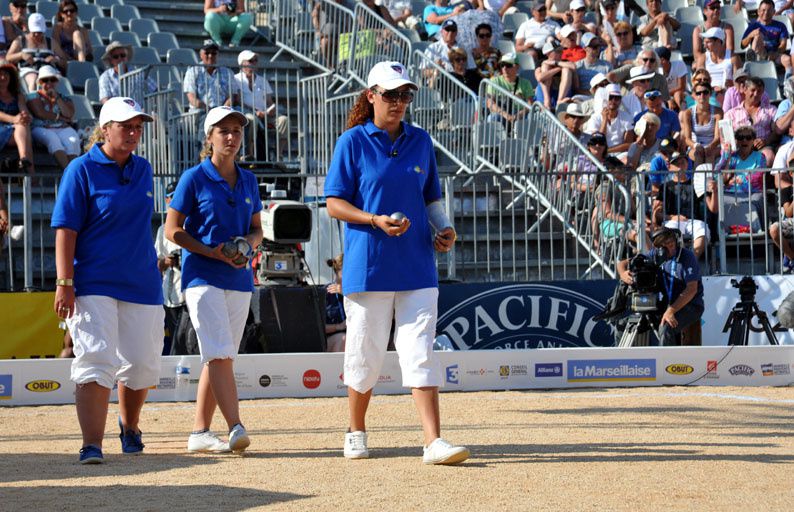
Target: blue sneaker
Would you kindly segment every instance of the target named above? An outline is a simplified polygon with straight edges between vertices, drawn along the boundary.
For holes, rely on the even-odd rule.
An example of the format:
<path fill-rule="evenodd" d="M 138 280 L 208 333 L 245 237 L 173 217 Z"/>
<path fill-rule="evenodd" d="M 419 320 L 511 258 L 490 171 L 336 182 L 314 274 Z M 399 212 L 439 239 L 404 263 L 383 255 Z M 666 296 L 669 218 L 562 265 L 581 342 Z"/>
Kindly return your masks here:
<path fill-rule="evenodd" d="M 79 460 L 80 464 L 100 464 L 104 462 L 102 450 L 100 448 L 93 445 L 87 445 L 80 449 L 79 454 Z"/>
<path fill-rule="evenodd" d="M 127 455 L 137 455 L 143 452 L 144 446 L 141 439 L 141 432 L 127 431 L 125 432 L 120 417 L 118 421 L 121 433 L 119 435 L 122 447 L 122 452 Z"/>

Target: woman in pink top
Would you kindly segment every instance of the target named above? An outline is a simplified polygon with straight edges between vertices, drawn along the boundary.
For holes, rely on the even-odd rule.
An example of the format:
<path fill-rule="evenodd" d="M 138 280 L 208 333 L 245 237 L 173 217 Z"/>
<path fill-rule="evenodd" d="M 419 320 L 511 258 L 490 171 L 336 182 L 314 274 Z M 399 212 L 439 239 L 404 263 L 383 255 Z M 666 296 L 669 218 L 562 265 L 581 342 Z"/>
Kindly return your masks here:
<path fill-rule="evenodd" d="M 766 159 L 767 167 L 771 167 L 774 158 L 773 139 L 781 134 L 774 120 L 776 107 L 770 105 L 764 106 L 761 100 L 765 89 L 763 80 L 756 77 L 748 77 L 745 86 L 744 102 L 725 113 L 725 119 L 730 120 L 734 130 L 743 126 L 751 126 L 755 129 L 756 137 L 752 144 L 756 150 L 760 150 Z"/>

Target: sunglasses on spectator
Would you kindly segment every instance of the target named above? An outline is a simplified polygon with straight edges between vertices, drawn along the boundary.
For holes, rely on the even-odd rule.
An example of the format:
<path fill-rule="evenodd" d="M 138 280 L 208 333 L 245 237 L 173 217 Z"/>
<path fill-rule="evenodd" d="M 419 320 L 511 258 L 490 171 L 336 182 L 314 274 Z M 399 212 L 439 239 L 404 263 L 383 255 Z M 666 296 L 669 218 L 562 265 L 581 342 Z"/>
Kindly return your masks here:
<path fill-rule="evenodd" d="M 740 136 L 738 135 L 734 138 L 738 141 L 750 141 L 754 140 L 754 136 L 750 135 L 742 135 Z"/>
<path fill-rule="evenodd" d="M 68 8 L 70 9 L 65 9 L 61 11 L 62 13 L 68 15 L 73 14 L 77 12 L 77 10 L 72 8 Z"/>
<path fill-rule="evenodd" d="M 698 90 L 700 91 L 696 91 L 693 93 L 697 96 L 707 96 L 711 94 L 711 91 L 707 90 Z"/>
<path fill-rule="evenodd" d="M 605 146 L 606 144 L 607 143 L 603 140 L 601 139 L 597 139 L 595 140 L 591 140 L 588 142 L 588 146 Z"/>
<path fill-rule="evenodd" d="M 411 103 L 414 98 L 414 92 L 410 91 L 400 91 L 394 90 L 382 91 L 374 90 L 373 88 L 373 93 L 377 94 L 381 96 L 384 102 L 393 104 L 398 102 L 405 103 Z"/>
<path fill-rule="evenodd" d="M 512 68 L 518 65 L 515 63 L 503 63 L 501 64 L 503 68 Z"/>
<path fill-rule="evenodd" d="M 615 5 L 609 5 L 604 7 L 604 9 L 608 11 L 609 10 L 614 10 L 618 7 Z"/>
<path fill-rule="evenodd" d="M 622 100 L 622 96 L 615 95 L 611 95 L 607 97 L 609 101 L 620 101 Z"/>
<path fill-rule="evenodd" d="M 205 55 L 209 56 L 213 56 L 218 54 L 218 51 L 216 50 L 204 50 Z"/>
<path fill-rule="evenodd" d="M 254 64 L 258 63 L 258 57 L 253 57 L 255 58 L 250 59 L 247 61 L 246 62 L 250 64 Z"/>
<path fill-rule="evenodd" d="M 492 37 L 492 34 L 490 33 L 478 33 L 477 36 L 481 39 L 486 39 Z"/>
<path fill-rule="evenodd" d="M 47 78 L 43 78 L 39 79 L 39 82 L 42 83 L 53 83 L 58 82 L 58 79 L 54 77 L 45 77 Z"/>
<path fill-rule="evenodd" d="M 115 54 L 111 54 L 110 58 L 116 60 L 118 60 L 123 59 L 127 57 L 126 53 L 119 53 Z"/>
<path fill-rule="evenodd" d="M 660 98 L 662 95 L 660 91 L 655 90 L 653 91 L 649 91 L 644 94 L 644 98 L 647 99 L 653 99 Z"/>
<path fill-rule="evenodd" d="M 655 58 L 651 57 L 643 57 L 641 60 L 644 62 L 654 62 L 655 60 Z"/>
<path fill-rule="evenodd" d="M 618 37 L 623 37 L 629 35 L 630 32 L 628 31 L 623 31 L 621 32 L 616 32 L 615 36 L 616 35 Z"/>
<path fill-rule="evenodd" d="M 544 6 L 541 6 L 541 7 L 534 9 L 537 10 L 539 12 L 544 12 L 548 9 Z"/>

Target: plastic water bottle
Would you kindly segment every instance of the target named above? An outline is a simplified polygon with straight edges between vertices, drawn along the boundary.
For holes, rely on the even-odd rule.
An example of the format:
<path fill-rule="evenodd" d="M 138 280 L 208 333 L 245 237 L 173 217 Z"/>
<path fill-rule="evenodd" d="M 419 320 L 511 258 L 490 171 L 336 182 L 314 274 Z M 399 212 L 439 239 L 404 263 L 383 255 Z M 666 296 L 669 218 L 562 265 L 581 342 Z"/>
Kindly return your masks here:
<path fill-rule="evenodd" d="M 187 357 L 183 356 L 179 361 L 175 369 L 175 396 L 177 401 L 188 401 L 191 399 L 190 392 L 190 363 Z"/>

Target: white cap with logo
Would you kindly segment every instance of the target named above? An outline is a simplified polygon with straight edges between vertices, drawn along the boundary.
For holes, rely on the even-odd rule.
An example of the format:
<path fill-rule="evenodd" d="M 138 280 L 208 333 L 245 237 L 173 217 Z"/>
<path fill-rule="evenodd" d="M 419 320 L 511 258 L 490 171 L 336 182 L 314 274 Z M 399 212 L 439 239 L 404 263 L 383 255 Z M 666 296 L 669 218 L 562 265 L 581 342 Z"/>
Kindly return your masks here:
<path fill-rule="evenodd" d="M 369 73 L 367 81 L 367 87 L 371 88 L 375 86 L 379 86 L 386 90 L 392 90 L 407 84 L 411 86 L 415 89 L 419 88 L 414 82 L 410 80 L 407 69 L 401 63 L 394 61 L 384 61 L 373 66 Z"/>
<path fill-rule="evenodd" d="M 234 116 L 241 124 L 241 126 L 245 126 L 248 124 L 248 120 L 244 114 L 235 110 L 228 106 L 220 106 L 212 109 L 206 115 L 204 122 L 204 129 L 205 135 L 209 135 L 210 132 L 213 126 L 220 122 L 228 116 Z"/>
<path fill-rule="evenodd" d="M 28 28 L 31 33 L 35 32 L 39 32 L 46 33 L 46 19 L 42 14 L 37 12 L 29 15 L 28 20 Z"/>
<path fill-rule="evenodd" d="M 127 97 L 112 97 L 102 106 L 99 117 L 99 125 L 104 126 L 110 122 L 125 122 L 136 117 L 141 116 L 145 122 L 149 122 L 154 121 L 152 117 L 144 112 L 139 104 L 131 98 Z"/>

